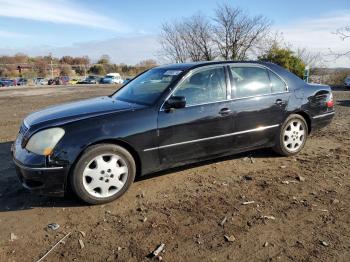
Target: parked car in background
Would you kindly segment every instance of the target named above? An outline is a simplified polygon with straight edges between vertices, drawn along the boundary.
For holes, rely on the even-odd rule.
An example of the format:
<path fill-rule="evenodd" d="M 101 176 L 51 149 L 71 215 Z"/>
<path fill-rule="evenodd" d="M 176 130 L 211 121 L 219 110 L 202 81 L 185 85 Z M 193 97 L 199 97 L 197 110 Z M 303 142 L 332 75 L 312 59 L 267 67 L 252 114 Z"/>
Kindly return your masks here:
<path fill-rule="evenodd" d="M 110 73 L 105 76 L 105 77 L 101 79 L 101 83 L 104 84 L 121 84 L 123 83 L 123 79 L 121 77 L 119 73 Z"/>
<path fill-rule="evenodd" d="M 53 79 L 49 79 L 48 84 L 49 85 L 67 85 L 69 82 L 69 77 L 67 76 L 58 76 L 60 77 L 56 77 Z"/>
<path fill-rule="evenodd" d="M 38 77 L 34 79 L 34 84 L 37 85 L 46 85 L 48 84 L 48 80 L 42 77 Z"/>
<path fill-rule="evenodd" d="M 61 85 L 62 83 L 59 77 L 54 77 L 56 78 L 50 79 L 48 81 L 48 85 Z"/>
<path fill-rule="evenodd" d="M 344 83 L 346 87 L 350 87 L 350 76 L 349 76 L 345 78 Z"/>
<path fill-rule="evenodd" d="M 18 78 L 17 81 L 17 86 L 24 86 L 28 84 L 28 80 L 25 78 Z"/>
<path fill-rule="evenodd" d="M 82 80 L 76 83 L 79 84 L 99 84 L 101 80 L 102 79 L 98 76 L 91 75 L 89 76 L 83 80 Z"/>
<path fill-rule="evenodd" d="M 69 80 L 68 84 L 73 85 L 77 84 L 77 83 L 81 80 L 77 78 L 73 78 Z"/>
<path fill-rule="evenodd" d="M 42 193 L 63 196 L 69 185 L 82 200 L 92 204 L 97 204 L 112 201 L 125 193 L 136 177 L 182 165 L 259 148 L 272 148 L 282 156 L 290 156 L 298 154 L 303 148 L 310 133 L 330 124 L 335 113 L 331 88 L 325 85 L 314 85 L 306 83 L 297 76 L 275 64 L 262 62 L 217 62 L 206 62 L 168 65 L 153 68 L 141 74 L 111 95 L 50 107 L 31 114 L 24 119 L 17 138 L 12 147 L 13 158 L 19 177 L 25 188 Z"/>
<path fill-rule="evenodd" d="M 60 76 L 59 78 L 61 82 L 62 85 L 67 85 L 68 84 L 70 79 L 69 76 Z"/>
<path fill-rule="evenodd" d="M 16 84 L 16 80 L 14 80 L 7 78 L 0 78 L 0 86 L 2 87 L 15 86 Z"/>

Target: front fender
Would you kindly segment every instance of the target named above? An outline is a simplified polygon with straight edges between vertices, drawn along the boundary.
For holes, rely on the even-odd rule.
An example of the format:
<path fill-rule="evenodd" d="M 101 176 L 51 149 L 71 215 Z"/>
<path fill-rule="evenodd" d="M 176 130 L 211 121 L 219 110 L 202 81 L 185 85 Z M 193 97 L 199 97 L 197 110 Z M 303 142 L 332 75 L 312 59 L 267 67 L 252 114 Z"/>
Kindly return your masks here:
<path fill-rule="evenodd" d="M 70 167 L 75 163 L 83 151 L 91 145 L 105 141 L 122 141 L 126 144 L 130 145 L 136 152 L 140 154 L 140 158 L 143 159 L 143 149 L 148 148 L 155 147 L 157 143 L 157 116 L 152 108 L 143 109 L 121 113 L 114 115 L 107 115 L 85 119 L 64 125 L 65 135 L 56 146 L 50 160 L 53 163 Z"/>

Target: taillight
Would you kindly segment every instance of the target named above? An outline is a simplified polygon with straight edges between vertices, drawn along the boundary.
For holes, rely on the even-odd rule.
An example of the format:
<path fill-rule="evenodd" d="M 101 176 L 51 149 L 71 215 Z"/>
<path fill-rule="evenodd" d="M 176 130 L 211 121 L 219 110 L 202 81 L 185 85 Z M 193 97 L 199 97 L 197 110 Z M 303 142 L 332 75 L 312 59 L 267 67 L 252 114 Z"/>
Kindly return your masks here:
<path fill-rule="evenodd" d="M 334 106 L 334 103 L 332 99 L 331 101 L 327 101 L 326 104 L 328 108 L 330 108 Z"/>
<path fill-rule="evenodd" d="M 326 104 L 326 105 L 328 108 L 332 108 L 334 105 L 333 96 L 331 92 L 327 99 Z"/>

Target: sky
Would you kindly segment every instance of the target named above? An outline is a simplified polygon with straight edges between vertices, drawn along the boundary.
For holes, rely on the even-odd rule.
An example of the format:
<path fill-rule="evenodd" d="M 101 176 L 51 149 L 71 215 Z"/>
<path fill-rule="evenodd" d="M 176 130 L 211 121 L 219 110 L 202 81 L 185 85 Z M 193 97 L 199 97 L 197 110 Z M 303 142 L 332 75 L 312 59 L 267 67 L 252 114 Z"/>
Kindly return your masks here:
<path fill-rule="evenodd" d="M 141 60 L 152 58 L 158 60 L 160 48 L 158 37 L 162 23 L 201 12 L 209 17 L 213 17 L 215 8 L 221 3 L 228 3 L 242 8 L 252 15 L 263 15 L 272 20 L 272 29 L 282 33 L 285 40 L 291 43 L 293 47 L 307 48 L 316 52 L 329 53 L 329 49 L 335 52 L 344 52 L 350 50 L 350 39 L 343 41 L 333 33 L 339 27 L 350 26 L 350 0 L 295 0 L 291 1 L 275 0 L 247 0 L 243 1 L 233 0 L 179 0 L 175 1 L 157 0 L 138 1 L 134 0 L 123 1 L 107 0 L 0 0 L 0 55 L 13 54 L 20 52 L 30 55 L 46 55 L 50 53 L 55 56 L 72 55 L 86 55 L 95 60 L 103 54 L 108 54 L 115 63 L 135 64 Z M 326 64 L 331 67 L 350 67 L 350 58 L 343 58 L 338 60 L 326 59 Z"/>

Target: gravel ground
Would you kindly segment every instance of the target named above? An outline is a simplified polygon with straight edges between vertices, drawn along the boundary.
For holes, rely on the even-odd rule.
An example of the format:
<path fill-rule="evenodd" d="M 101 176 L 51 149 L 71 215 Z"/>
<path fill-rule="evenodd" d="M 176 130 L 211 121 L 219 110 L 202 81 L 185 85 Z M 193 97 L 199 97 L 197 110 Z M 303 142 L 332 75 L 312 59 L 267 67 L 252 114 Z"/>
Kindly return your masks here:
<path fill-rule="evenodd" d="M 33 195 L 25 191 L 17 181 L 10 155 L 10 146 L 16 135 L 22 119 L 29 113 L 49 105 L 85 98 L 110 94 L 116 88 L 112 86 L 81 86 L 77 87 L 49 87 L 0 90 L 0 261 L 36 261 L 67 233 L 72 233 L 47 256 L 46 261 L 139 261 L 156 260 L 146 256 L 162 243 L 166 245 L 160 256 L 166 261 L 350 261 L 350 167 L 350 91 L 340 90 L 334 92 L 336 103 L 336 115 L 331 125 L 309 137 L 305 149 L 296 157 L 283 158 L 276 155 L 270 150 L 259 150 L 158 173 L 136 181 L 127 193 L 115 202 L 99 206 L 86 206 L 71 196 L 61 199 Z M 60 228 L 52 232 L 46 228 L 49 223 L 58 223 Z"/>

